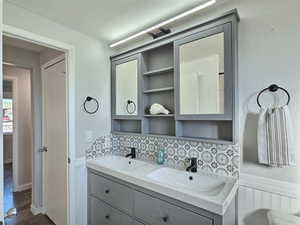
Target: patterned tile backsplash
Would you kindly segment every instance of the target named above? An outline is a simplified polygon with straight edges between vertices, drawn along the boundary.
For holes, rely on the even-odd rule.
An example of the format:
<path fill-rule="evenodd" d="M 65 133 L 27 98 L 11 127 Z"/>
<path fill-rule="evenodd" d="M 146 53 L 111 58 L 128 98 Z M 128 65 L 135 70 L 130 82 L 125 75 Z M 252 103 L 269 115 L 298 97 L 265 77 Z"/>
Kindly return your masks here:
<path fill-rule="evenodd" d="M 198 167 L 203 170 L 223 175 L 227 175 L 237 177 L 239 176 L 239 149 L 238 145 L 234 145 L 216 144 L 197 141 L 193 141 L 173 138 L 151 136 L 129 135 L 108 135 L 110 136 L 99 137 L 86 152 L 87 159 L 91 159 L 110 154 L 119 155 L 124 155 L 131 151 L 128 147 L 135 147 L 137 150 L 137 158 L 150 161 L 155 161 L 157 152 L 161 148 L 165 149 L 166 155 L 165 165 L 180 169 L 184 169 L 189 165 L 186 159 L 192 157 L 198 157 Z"/>

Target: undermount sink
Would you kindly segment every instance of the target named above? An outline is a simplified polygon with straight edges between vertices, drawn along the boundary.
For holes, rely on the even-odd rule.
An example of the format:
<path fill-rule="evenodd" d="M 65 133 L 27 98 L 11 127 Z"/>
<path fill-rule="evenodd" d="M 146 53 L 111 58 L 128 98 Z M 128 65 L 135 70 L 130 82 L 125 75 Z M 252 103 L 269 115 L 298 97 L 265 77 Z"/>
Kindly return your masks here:
<path fill-rule="evenodd" d="M 178 188 L 184 190 L 191 191 L 198 194 L 203 194 L 204 192 L 209 195 L 218 195 L 225 185 L 225 181 L 222 180 L 213 176 L 208 175 L 199 173 L 192 173 L 170 168 L 160 168 L 148 174 L 147 177 L 152 180 L 171 187 L 178 189 Z"/>
<path fill-rule="evenodd" d="M 136 169 L 145 165 L 146 165 L 146 163 L 141 161 L 135 160 L 134 159 L 117 156 L 108 156 L 96 160 L 96 163 L 101 166 L 110 169 L 112 169 L 124 172 L 128 171 L 128 172 L 136 170 Z"/>

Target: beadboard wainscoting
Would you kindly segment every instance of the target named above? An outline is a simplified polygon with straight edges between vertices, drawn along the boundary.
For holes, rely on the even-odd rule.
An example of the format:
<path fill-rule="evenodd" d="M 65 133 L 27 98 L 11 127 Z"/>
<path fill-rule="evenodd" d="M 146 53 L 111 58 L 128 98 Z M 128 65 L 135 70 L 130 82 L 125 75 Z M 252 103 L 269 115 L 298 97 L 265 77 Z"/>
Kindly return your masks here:
<path fill-rule="evenodd" d="M 251 225 L 255 224 L 262 225 L 268 225 L 266 218 L 266 213 L 268 209 L 272 209 L 279 210 L 299 215 L 300 211 L 300 185 L 280 181 L 242 173 L 240 176 L 240 180 L 239 182 L 240 186 L 239 191 L 239 225 Z"/>
<path fill-rule="evenodd" d="M 74 165 L 76 173 L 75 172 L 76 176 L 74 177 L 74 181 L 76 184 L 76 188 L 74 198 L 75 196 L 76 217 L 73 221 L 75 222 L 74 225 L 87 225 L 87 177 L 86 158 L 82 157 L 75 160 Z"/>

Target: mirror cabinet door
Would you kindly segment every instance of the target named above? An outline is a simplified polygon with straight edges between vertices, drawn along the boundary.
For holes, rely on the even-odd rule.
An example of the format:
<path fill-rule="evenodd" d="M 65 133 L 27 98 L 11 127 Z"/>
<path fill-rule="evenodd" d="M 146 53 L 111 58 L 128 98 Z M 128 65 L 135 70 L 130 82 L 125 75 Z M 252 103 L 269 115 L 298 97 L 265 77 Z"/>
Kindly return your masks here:
<path fill-rule="evenodd" d="M 115 66 L 115 114 L 122 116 L 134 116 L 138 115 L 138 60 L 134 59 L 123 63 L 117 64 Z"/>
<path fill-rule="evenodd" d="M 224 68 L 224 32 L 219 32 L 205 37 L 194 37 L 183 42 L 178 45 L 178 61 L 179 75 L 178 79 L 179 83 L 179 115 L 199 115 L 224 114 Z"/>

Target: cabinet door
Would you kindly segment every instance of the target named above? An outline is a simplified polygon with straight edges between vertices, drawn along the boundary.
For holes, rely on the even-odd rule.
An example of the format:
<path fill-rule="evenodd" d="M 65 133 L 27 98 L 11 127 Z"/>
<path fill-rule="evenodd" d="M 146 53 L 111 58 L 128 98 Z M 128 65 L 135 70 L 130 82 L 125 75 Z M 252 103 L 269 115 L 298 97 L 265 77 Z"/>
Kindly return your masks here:
<path fill-rule="evenodd" d="M 138 54 L 127 58 L 115 61 L 112 61 L 112 107 L 112 114 L 113 118 L 119 119 L 134 118 L 138 118 L 141 116 L 140 109 L 141 100 L 140 87 L 141 78 L 140 73 L 140 54 Z"/>
<path fill-rule="evenodd" d="M 174 45 L 175 69 L 175 82 L 176 88 L 175 92 L 176 100 L 176 119 L 181 120 L 231 120 L 233 117 L 233 95 L 234 81 L 233 76 L 231 28 L 231 24 L 224 24 L 211 29 L 194 34 L 179 40 L 175 41 Z"/>

